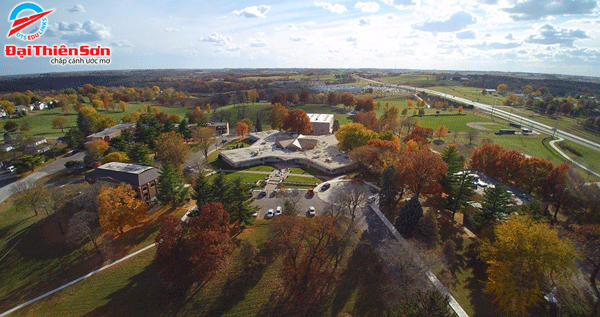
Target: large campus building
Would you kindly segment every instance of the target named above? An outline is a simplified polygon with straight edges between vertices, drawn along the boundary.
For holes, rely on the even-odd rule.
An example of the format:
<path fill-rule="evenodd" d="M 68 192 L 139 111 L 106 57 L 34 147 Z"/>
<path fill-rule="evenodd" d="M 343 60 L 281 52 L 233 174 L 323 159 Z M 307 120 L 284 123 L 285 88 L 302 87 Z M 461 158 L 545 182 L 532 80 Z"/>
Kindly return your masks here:
<path fill-rule="evenodd" d="M 111 162 L 100 166 L 85 176 L 85 180 L 91 183 L 98 182 L 102 182 L 116 186 L 123 182 L 131 185 L 136 192 L 139 198 L 148 203 L 152 202 L 155 198 L 157 193 L 158 179 L 160 172 L 157 168 L 150 166 L 115 162 Z"/>
<path fill-rule="evenodd" d="M 307 135 L 297 135 L 292 133 L 271 130 L 262 132 L 250 133 L 249 137 L 254 143 L 248 147 L 223 151 L 219 153 L 219 158 L 234 168 L 242 168 L 264 164 L 281 164 L 289 166 L 300 165 L 298 166 L 307 165 L 331 175 L 335 174 L 346 173 L 356 168 L 356 161 L 352 159 L 346 154 L 340 151 L 337 145 L 338 141 L 333 134 L 315 136 Z"/>

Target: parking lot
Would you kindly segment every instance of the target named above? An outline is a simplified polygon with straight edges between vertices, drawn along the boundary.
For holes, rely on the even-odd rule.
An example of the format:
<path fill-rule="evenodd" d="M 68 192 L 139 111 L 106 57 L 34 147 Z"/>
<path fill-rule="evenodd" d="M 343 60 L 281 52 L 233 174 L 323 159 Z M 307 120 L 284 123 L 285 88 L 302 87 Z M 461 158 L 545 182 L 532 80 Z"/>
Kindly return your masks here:
<path fill-rule="evenodd" d="M 311 206 L 315 207 L 316 215 L 322 215 L 326 204 L 316 193 L 313 195 L 307 195 L 308 190 L 304 189 L 299 189 L 296 191 L 292 191 L 288 193 L 278 193 L 272 192 L 265 195 L 261 195 L 259 190 L 252 191 L 256 199 L 253 204 L 254 205 L 259 207 L 258 218 L 264 218 L 268 210 L 271 209 L 275 210 L 277 206 L 284 207 L 284 203 L 288 199 L 296 203 L 296 206 L 300 212 L 300 215 L 305 216 L 307 215 L 308 209 Z"/>

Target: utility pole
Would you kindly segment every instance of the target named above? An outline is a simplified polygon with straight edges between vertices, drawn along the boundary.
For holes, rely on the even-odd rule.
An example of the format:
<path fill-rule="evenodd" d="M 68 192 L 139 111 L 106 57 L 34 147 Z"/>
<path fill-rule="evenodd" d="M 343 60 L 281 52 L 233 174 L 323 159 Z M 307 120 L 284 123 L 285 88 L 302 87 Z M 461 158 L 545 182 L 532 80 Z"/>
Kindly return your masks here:
<path fill-rule="evenodd" d="M 493 123 L 494 120 L 493 116 L 494 112 L 494 109 L 496 104 L 496 100 L 494 100 L 494 104 L 492 108 L 491 115 L 491 119 Z"/>

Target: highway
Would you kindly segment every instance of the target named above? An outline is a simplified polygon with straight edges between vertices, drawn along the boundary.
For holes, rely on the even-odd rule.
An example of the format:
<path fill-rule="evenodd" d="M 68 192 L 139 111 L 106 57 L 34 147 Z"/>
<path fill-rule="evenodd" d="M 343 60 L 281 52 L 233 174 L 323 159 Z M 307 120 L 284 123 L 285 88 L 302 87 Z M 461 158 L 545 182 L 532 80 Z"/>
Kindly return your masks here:
<path fill-rule="evenodd" d="M 594 142 L 589 140 L 558 129 L 554 132 L 555 128 L 538 122 L 519 115 L 496 108 L 494 106 L 473 101 L 468 99 L 439 92 L 424 88 L 413 87 L 413 86 L 389 84 L 356 76 L 363 80 L 383 85 L 411 91 L 417 91 L 446 98 L 452 100 L 472 105 L 476 108 L 490 113 L 493 111 L 493 116 L 513 122 L 523 124 L 530 127 L 538 132 L 545 133 L 549 135 L 553 135 L 576 143 L 587 147 L 596 151 L 600 152 L 600 144 Z"/>

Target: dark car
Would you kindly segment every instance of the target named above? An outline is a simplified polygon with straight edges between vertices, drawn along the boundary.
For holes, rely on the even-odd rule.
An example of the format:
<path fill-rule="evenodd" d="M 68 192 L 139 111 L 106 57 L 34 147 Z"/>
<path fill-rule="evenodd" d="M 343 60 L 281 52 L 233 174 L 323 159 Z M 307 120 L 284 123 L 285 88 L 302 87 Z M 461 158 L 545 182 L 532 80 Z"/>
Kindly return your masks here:
<path fill-rule="evenodd" d="M 371 193 L 376 194 L 379 192 L 375 187 L 371 187 L 370 190 Z"/>
<path fill-rule="evenodd" d="M 325 191 L 330 188 L 330 184 L 328 183 L 324 183 L 321 187 L 321 191 Z"/>
<path fill-rule="evenodd" d="M 199 211 L 198 209 L 194 209 L 190 211 L 187 214 L 188 217 L 195 217 L 199 215 Z"/>

